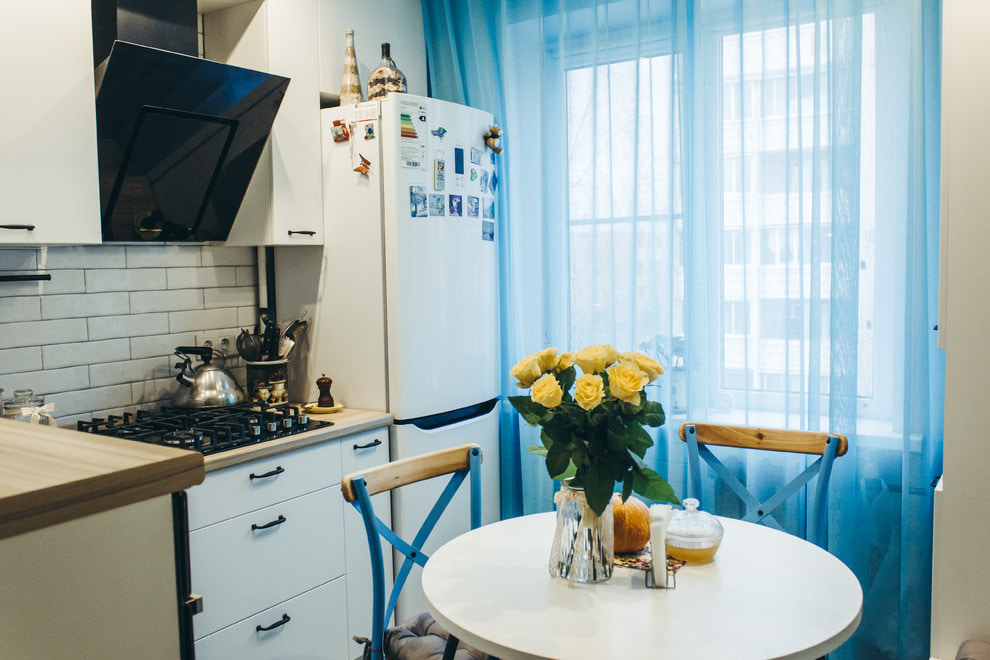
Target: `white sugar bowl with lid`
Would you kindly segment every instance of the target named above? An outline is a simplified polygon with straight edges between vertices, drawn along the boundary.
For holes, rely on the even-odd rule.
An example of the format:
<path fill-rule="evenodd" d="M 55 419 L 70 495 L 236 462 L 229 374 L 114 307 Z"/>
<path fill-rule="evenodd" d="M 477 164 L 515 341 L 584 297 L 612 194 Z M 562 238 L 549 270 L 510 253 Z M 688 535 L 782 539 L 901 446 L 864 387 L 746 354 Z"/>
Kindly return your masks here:
<path fill-rule="evenodd" d="M 666 533 L 666 551 L 669 556 L 689 564 L 698 564 L 712 561 L 721 543 L 724 531 L 720 522 L 711 514 L 699 510 L 699 500 L 692 498 L 683 499 L 684 509 L 673 514 Z"/>

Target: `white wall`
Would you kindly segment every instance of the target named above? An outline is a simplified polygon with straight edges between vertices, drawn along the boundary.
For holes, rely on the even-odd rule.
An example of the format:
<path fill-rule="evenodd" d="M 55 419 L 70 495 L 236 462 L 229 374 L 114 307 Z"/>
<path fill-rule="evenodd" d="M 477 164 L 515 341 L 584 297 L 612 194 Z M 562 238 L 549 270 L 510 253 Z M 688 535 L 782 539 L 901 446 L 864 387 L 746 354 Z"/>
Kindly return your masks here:
<path fill-rule="evenodd" d="M 986 495 L 990 471 L 990 352 L 987 341 L 990 327 L 990 200 L 987 181 L 990 176 L 990 76 L 985 65 L 990 59 L 990 41 L 986 36 L 986 26 L 990 24 L 990 4 L 984 0 L 945 0 L 943 8 L 943 175 L 942 192 L 943 230 L 944 314 L 940 321 L 940 334 L 946 349 L 946 371 L 943 490 L 936 494 L 934 533 L 932 638 L 931 653 L 935 658 L 953 659 L 959 644 L 970 637 L 990 640 L 990 525 L 990 507 Z"/>
<path fill-rule="evenodd" d="M 155 407 L 168 401 L 178 388 L 172 352 L 176 346 L 193 344 L 198 334 L 224 334 L 236 336 L 239 327 L 253 327 L 257 318 L 257 258 L 255 249 L 183 245 L 107 245 L 101 246 L 0 249 L 0 274 L 51 274 L 51 281 L 0 283 L 0 385 L 8 399 L 15 389 L 31 389 L 55 404 L 55 420 L 63 426 L 81 419 Z M 240 384 L 246 382 L 239 357 L 231 365 Z"/>

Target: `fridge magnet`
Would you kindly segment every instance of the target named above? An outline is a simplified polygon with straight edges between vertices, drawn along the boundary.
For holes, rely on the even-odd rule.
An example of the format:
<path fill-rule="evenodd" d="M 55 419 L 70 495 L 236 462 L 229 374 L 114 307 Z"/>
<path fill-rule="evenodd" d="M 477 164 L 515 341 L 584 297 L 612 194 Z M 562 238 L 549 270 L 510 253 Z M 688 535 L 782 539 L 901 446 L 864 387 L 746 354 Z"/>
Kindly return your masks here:
<path fill-rule="evenodd" d="M 367 176 L 369 169 L 370 171 L 371 162 L 365 157 L 359 153 L 360 162 L 354 169 L 354 171 L 366 176 Z"/>
<path fill-rule="evenodd" d="M 489 188 L 492 194 L 496 193 L 498 178 L 496 172 L 492 171 L 489 181 Z"/>
<path fill-rule="evenodd" d="M 478 176 L 478 174 L 477 169 L 471 167 L 470 180 L 473 181 L 477 180 Z"/>
<path fill-rule="evenodd" d="M 448 215 L 452 217 L 462 217 L 462 195 L 449 195 Z"/>
<path fill-rule="evenodd" d="M 489 174 L 487 170 L 482 169 L 480 175 L 480 179 L 479 183 L 481 192 L 487 192 L 488 186 Z"/>
<path fill-rule="evenodd" d="M 427 200 L 425 186 L 410 186 L 411 217 L 428 217 Z"/>
<path fill-rule="evenodd" d="M 441 151 L 437 151 L 434 163 L 434 190 L 441 191 L 445 190 L 445 162 L 443 154 Z"/>
<path fill-rule="evenodd" d="M 484 204 L 483 215 L 485 219 L 494 219 L 495 215 L 494 210 L 494 199 L 490 198 L 484 199 Z"/>
<path fill-rule="evenodd" d="M 432 135 L 442 140 L 447 131 L 444 127 L 441 126 L 431 131 Z"/>
<path fill-rule="evenodd" d="M 467 201 L 467 217 L 479 217 L 479 198 L 474 196 L 468 196 Z"/>
<path fill-rule="evenodd" d="M 335 143 L 340 143 L 347 142 L 350 138 L 350 133 L 346 121 L 338 119 L 333 121 L 332 126 L 332 136 Z"/>
<path fill-rule="evenodd" d="M 454 190 L 464 190 L 464 145 L 456 145 L 454 151 Z"/>
<path fill-rule="evenodd" d="M 446 202 L 444 194 L 435 194 L 431 193 L 429 196 L 429 216 L 445 216 Z"/>
<path fill-rule="evenodd" d="M 486 220 L 482 222 L 482 240 L 487 241 L 494 242 L 494 223 Z"/>
<path fill-rule="evenodd" d="M 481 150 L 475 147 L 471 147 L 470 152 L 470 159 L 472 163 L 481 165 Z"/>
<path fill-rule="evenodd" d="M 374 129 L 374 124 L 370 122 L 365 124 L 364 129 L 364 139 L 367 140 L 375 139 L 376 135 Z"/>
<path fill-rule="evenodd" d="M 504 150 L 499 146 L 501 137 L 503 133 L 502 129 L 497 125 L 493 125 L 483 137 L 485 144 L 491 149 L 494 154 L 499 154 Z"/>

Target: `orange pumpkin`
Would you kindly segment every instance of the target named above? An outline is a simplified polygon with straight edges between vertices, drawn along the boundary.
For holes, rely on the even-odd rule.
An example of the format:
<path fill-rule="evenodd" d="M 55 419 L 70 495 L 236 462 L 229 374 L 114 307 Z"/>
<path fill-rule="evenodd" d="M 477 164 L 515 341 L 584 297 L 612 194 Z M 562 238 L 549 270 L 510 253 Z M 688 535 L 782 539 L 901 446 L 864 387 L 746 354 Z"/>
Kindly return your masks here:
<path fill-rule="evenodd" d="M 614 527 L 614 551 L 617 553 L 634 552 L 642 549 L 650 539 L 650 529 L 651 517 L 649 509 L 645 503 L 631 495 L 626 502 L 622 502 L 620 494 L 616 493 L 612 499 Z"/>

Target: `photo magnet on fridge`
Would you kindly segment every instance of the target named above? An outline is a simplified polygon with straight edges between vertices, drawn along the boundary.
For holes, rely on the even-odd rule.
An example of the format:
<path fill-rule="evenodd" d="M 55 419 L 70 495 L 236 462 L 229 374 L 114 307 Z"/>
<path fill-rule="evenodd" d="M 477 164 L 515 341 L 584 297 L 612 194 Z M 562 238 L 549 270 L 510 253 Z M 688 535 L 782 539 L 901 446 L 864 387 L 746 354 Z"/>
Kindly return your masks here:
<path fill-rule="evenodd" d="M 482 153 L 480 149 L 471 146 L 470 153 L 470 159 L 472 163 L 481 165 L 481 155 Z"/>
<path fill-rule="evenodd" d="M 426 190 L 424 186 L 410 186 L 411 217 L 427 217 L 428 215 Z"/>
<path fill-rule="evenodd" d="M 480 179 L 479 183 L 481 192 L 487 192 L 488 188 L 489 174 L 487 170 L 482 169 L 480 175 Z"/>
<path fill-rule="evenodd" d="M 446 204 L 445 194 L 435 194 L 431 193 L 429 196 L 429 216 L 445 216 Z"/>
<path fill-rule="evenodd" d="M 349 130 L 346 121 L 338 119 L 333 121 L 332 126 L 332 136 L 335 143 L 347 142 L 350 138 Z"/>
<path fill-rule="evenodd" d="M 482 240 L 494 242 L 494 223 L 489 221 L 482 221 Z"/>
<path fill-rule="evenodd" d="M 468 196 L 467 201 L 467 217 L 479 217 L 479 198 L 474 196 Z"/>
<path fill-rule="evenodd" d="M 494 199 L 490 198 L 486 198 L 484 202 L 483 214 L 484 218 L 493 220 L 495 216 L 494 205 Z"/>
<path fill-rule="evenodd" d="M 462 195 L 449 195 L 448 215 L 454 217 L 462 217 Z"/>
<path fill-rule="evenodd" d="M 434 190 L 441 191 L 445 190 L 445 160 L 441 151 L 437 151 L 434 163 Z"/>

